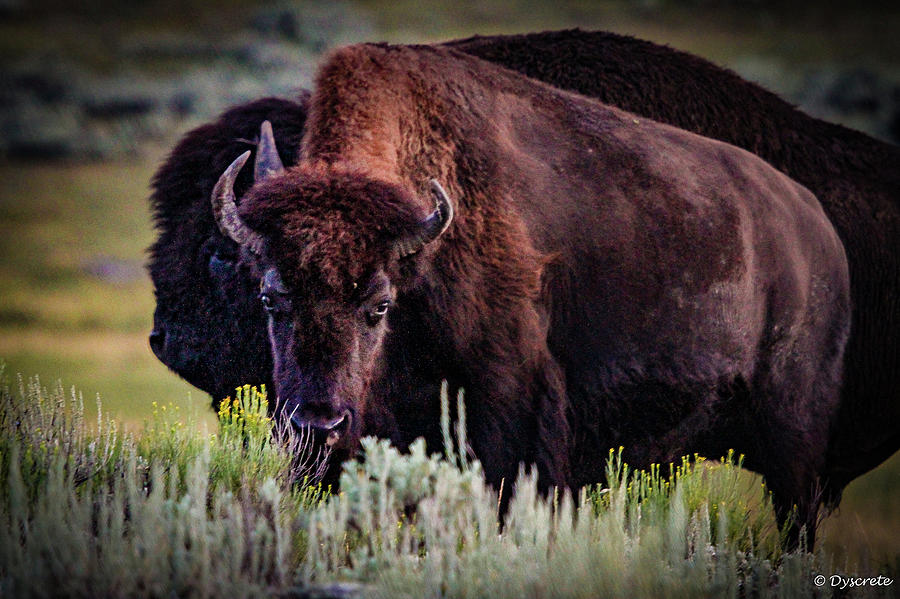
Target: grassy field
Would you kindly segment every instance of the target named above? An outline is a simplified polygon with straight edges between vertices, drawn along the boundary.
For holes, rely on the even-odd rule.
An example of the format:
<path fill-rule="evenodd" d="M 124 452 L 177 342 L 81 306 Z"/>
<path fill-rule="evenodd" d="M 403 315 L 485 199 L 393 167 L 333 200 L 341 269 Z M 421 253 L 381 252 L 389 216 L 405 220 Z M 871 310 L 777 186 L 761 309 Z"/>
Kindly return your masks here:
<path fill-rule="evenodd" d="M 58 379 L 84 393 L 89 410 L 93 408 L 95 395 L 100 393 L 105 409 L 127 426 L 136 426 L 150 414 L 150 401 L 172 402 L 187 411 L 196 407 L 197 419 L 211 425 L 207 396 L 171 375 L 149 350 L 147 335 L 151 329 L 154 303 L 150 281 L 143 268 L 144 252 L 153 237 L 147 202 L 149 181 L 158 161 L 157 157 L 135 164 L 46 165 L 12 164 L 0 165 L 0 298 L 0 356 L 8 363 L 7 372 L 38 376 L 51 387 Z"/>
<path fill-rule="evenodd" d="M 146 339 L 151 327 L 154 304 L 150 282 L 143 269 L 144 251 L 153 238 L 147 203 L 149 179 L 166 151 L 158 148 L 131 162 L 62 164 L 0 163 L 0 356 L 9 374 L 37 375 L 50 388 L 59 380 L 83 393 L 90 421 L 96 394 L 102 397 L 104 410 L 129 430 L 138 430 L 157 406 L 171 402 L 184 414 L 193 413 L 198 427 L 216 428 L 207 397 L 168 372 L 151 354 Z M 572 27 L 601 28 L 633 34 L 695 52 L 725 64 L 746 54 L 773 57 L 790 62 L 829 60 L 841 62 L 894 60 L 900 55 L 900 37 L 889 33 L 900 28 L 897 11 L 881 14 L 861 9 L 837 15 L 829 4 L 811 16 L 784 19 L 769 10 L 749 15 L 729 10 L 682 10 L 673 3 L 574 2 L 542 3 L 531 1 L 508 2 L 422 3 L 360 0 L 357 4 L 371 15 L 382 38 L 394 41 L 430 41 L 470 35 Z M 859 565 L 860 571 L 900 560 L 900 455 L 850 485 L 840 511 L 826 521 L 821 530 L 825 545 L 836 559 Z M 250 9 L 228 1 L 220 18 L 199 15 L 187 20 L 170 16 L 158 22 L 148 10 L 136 21 L 131 16 L 119 35 L 149 27 L 210 27 L 242 17 Z M 8 23 L 0 23 L 0 50 L 28 51 L 39 33 L 26 27 L 14 35 Z M 99 38 L 84 41 L 85 60 L 111 60 L 106 53 L 116 44 Z M 78 48 L 72 28 L 61 21 L 54 44 Z M 203 2 L 187 4 L 202 13 Z"/>

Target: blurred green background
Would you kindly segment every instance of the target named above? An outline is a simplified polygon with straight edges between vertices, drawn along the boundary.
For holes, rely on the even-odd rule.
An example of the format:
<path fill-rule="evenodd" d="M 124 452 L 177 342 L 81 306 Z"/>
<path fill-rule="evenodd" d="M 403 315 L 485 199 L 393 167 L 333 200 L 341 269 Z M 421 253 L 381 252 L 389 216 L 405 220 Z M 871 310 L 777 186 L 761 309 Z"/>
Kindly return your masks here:
<path fill-rule="evenodd" d="M 275 5 L 252 1 L 153 0 L 129 3 L 90 0 L 74 8 L 69 2 L 0 0 L 0 299 L 0 357 L 6 364 L 6 378 L 39 375 L 44 385 L 75 386 L 91 410 L 99 393 L 105 411 L 134 431 L 149 414 L 151 401 L 172 403 L 210 429 L 214 422 L 207 397 L 168 372 L 150 352 L 147 341 L 154 305 L 151 284 L 143 268 L 145 250 L 154 238 L 147 202 L 151 175 L 179 136 L 231 104 L 271 93 L 285 95 L 309 85 L 316 59 L 327 47 L 357 41 L 430 42 L 477 34 L 511 33 L 577 27 L 630 34 L 702 55 L 762 83 L 814 113 L 895 141 L 900 132 L 900 15 L 895 3 L 782 3 L 762 0 L 739 2 L 641 0 L 589 2 L 585 0 L 452 2 L 363 0 L 336 3 L 292 2 Z M 900 455 L 849 486 L 840 512 L 826 521 L 823 530 L 828 547 L 854 562 L 874 558 L 874 563 L 900 562 Z"/>

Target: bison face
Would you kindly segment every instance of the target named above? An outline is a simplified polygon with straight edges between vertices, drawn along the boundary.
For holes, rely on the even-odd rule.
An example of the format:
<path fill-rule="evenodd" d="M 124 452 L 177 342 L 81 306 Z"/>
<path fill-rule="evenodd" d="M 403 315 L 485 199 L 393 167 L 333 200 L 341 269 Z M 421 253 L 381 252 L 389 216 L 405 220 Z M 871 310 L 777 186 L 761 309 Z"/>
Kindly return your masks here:
<path fill-rule="evenodd" d="M 366 421 L 366 413 L 380 408 L 369 392 L 375 379 L 386 372 L 386 341 L 392 333 L 389 323 L 393 305 L 417 278 L 417 254 L 445 231 L 453 218 L 452 205 L 438 182 L 432 181 L 431 190 L 436 206 L 430 214 L 425 211 L 422 198 L 401 186 L 371 178 L 346 167 L 331 165 L 303 165 L 256 184 L 246 197 L 238 214 L 231 186 L 249 154 L 242 155 L 224 172 L 212 197 L 220 228 L 254 256 L 261 276 L 259 299 L 268 315 L 268 328 L 279 417 L 301 430 L 312 430 L 319 443 L 345 454 L 355 449 L 360 434 L 382 434 Z"/>
<path fill-rule="evenodd" d="M 239 248 L 231 240 L 213 232 L 195 249 L 191 260 L 174 262 L 171 256 L 160 255 L 153 258 L 150 269 L 154 283 L 157 305 L 154 315 L 154 324 L 149 340 L 151 350 L 163 363 L 190 383 L 209 393 L 214 403 L 233 392 L 235 387 L 244 383 L 261 384 L 271 380 L 271 360 L 265 330 L 265 314 L 254 297 L 259 284 L 247 266 L 238 259 Z"/>
<path fill-rule="evenodd" d="M 312 431 L 318 444 L 335 449 L 351 449 L 359 438 L 366 408 L 365 400 L 370 382 L 377 373 L 381 348 L 388 329 L 386 316 L 396 297 L 396 290 L 382 268 L 351 287 L 351 291 L 342 302 L 330 297 L 301 294 L 285 286 L 276 268 L 272 267 L 266 270 L 261 282 L 259 299 L 268 314 L 268 330 L 274 361 L 274 374 L 278 414 L 300 432 Z"/>
<path fill-rule="evenodd" d="M 165 365 L 192 384 L 211 395 L 214 404 L 243 384 L 271 384 L 272 364 L 266 329 L 266 315 L 256 298 L 260 279 L 238 244 L 219 230 L 210 206 L 210 194 L 219 176 L 236 155 L 248 147 L 253 147 L 263 121 L 268 118 L 274 120 L 283 156 L 293 156 L 300 146 L 306 114 L 306 103 L 275 99 L 264 99 L 229 110 L 216 121 L 195 129 L 179 143 L 154 177 L 152 203 L 158 236 L 149 252 L 148 269 L 153 282 L 156 301 L 153 328 L 149 340 L 151 350 Z M 249 169 L 236 182 L 236 191 L 242 195 L 255 181 Z"/>

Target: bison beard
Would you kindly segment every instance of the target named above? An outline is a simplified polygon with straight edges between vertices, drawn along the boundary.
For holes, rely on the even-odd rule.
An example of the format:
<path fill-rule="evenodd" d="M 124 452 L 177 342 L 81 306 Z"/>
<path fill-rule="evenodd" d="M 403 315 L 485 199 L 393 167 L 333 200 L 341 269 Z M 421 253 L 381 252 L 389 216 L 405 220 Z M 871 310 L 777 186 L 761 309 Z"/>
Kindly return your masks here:
<path fill-rule="evenodd" d="M 850 323 L 849 280 L 843 248 L 817 201 L 808 191 L 747 152 L 560 91 L 449 49 L 363 45 L 336 51 L 319 71 L 299 165 L 255 183 L 237 211 L 231 186 L 245 154 L 220 179 L 213 203 L 222 230 L 251 252 L 262 279 L 278 400 L 306 426 L 331 432 L 334 422 L 347 423 L 339 445 L 352 453 L 361 434 L 389 437 L 403 448 L 419 435 L 435 444 L 436 400 L 422 395 L 445 379 L 466 390 L 470 440 L 490 483 L 513 479 L 520 464 L 535 464 L 542 486 L 579 486 L 600 480 L 606 449 L 623 443 L 627 461 L 640 467 L 695 452 L 713 456 L 734 447 L 748 455 L 748 465 L 765 475 L 783 522 L 794 504 L 812 539 L 830 426 L 838 407 L 843 352 Z M 443 194 L 433 209 L 426 184 L 433 175 L 448 189 L 456 214 Z M 435 425 L 410 430 L 402 422 L 409 410 L 430 415 Z M 421 390 L 408 399 L 392 392 L 403 384 Z"/>

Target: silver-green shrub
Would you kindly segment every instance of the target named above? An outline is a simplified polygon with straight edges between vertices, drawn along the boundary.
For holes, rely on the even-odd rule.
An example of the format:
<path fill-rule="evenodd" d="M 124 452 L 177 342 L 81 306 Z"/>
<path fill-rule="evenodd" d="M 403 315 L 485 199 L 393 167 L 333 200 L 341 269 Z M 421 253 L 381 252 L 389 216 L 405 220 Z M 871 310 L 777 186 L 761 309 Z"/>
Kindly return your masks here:
<path fill-rule="evenodd" d="M 303 451 L 302 440 L 286 439 L 266 416 L 265 394 L 245 387 L 221 407 L 218 433 L 205 436 L 161 407 L 138 438 L 118 433 L 113 423 L 100 419 L 93 429 L 84 426 L 80 396 L 20 382 L 16 393 L 0 386 L 0 596 L 5 597 L 499 597 L 832 597 L 831 585 L 815 586 L 816 575 L 846 574 L 823 551 L 782 554 L 767 492 L 739 469 L 740 459 L 730 455 L 712 465 L 696 456 L 666 468 L 632 471 L 621 461 L 621 449 L 609 454 L 606 485 L 581 489 L 575 498 L 566 492 L 540 494 L 534 472 L 523 472 L 502 490 L 513 495 L 500 525 L 498 492 L 486 484 L 479 463 L 468 458 L 462 397 L 457 400 L 456 431 L 450 431 L 449 402 L 443 391 L 445 455 L 428 455 L 421 440 L 402 454 L 383 440 L 365 439 L 361 458 L 344 464 L 340 493 L 330 495 L 314 484 L 316 463 Z M 840 597 L 890 597 L 896 587 L 867 585 L 850 589 Z"/>

